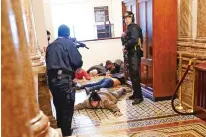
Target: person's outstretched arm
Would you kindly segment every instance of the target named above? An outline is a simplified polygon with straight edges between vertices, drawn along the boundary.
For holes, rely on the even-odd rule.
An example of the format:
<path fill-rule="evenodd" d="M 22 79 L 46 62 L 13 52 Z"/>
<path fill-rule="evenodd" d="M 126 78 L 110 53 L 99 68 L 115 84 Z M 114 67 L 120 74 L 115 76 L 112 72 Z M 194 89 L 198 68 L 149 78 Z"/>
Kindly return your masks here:
<path fill-rule="evenodd" d="M 119 111 L 121 110 L 117 107 L 117 105 L 111 101 L 107 100 L 105 100 L 104 103 L 104 108 L 107 109 L 111 110 L 115 116 L 120 116 L 123 114 Z"/>
<path fill-rule="evenodd" d="M 86 100 L 82 103 L 80 103 L 74 106 L 74 110 L 79 110 L 89 108 L 87 104 L 87 100 Z"/>

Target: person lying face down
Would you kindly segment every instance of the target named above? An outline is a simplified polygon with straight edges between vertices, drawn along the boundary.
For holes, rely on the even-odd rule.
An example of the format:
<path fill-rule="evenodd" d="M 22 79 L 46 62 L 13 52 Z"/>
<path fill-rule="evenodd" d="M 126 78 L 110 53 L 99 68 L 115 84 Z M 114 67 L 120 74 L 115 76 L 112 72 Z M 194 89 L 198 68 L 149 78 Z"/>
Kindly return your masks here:
<path fill-rule="evenodd" d="M 106 61 L 106 66 L 105 67 L 107 71 L 111 74 L 122 73 L 124 73 L 124 63 L 121 59 L 117 59 L 117 61 L 116 59 L 114 63 L 113 63 L 109 60 Z"/>
<path fill-rule="evenodd" d="M 89 75 L 84 69 L 80 68 L 76 70 L 75 74 L 75 78 L 78 79 L 83 79 L 83 76 L 84 78 L 85 76 L 86 80 L 91 80 L 91 77 Z"/>
<path fill-rule="evenodd" d="M 87 96 L 90 92 L 101 89 L 102 88 L 109 88 L 124 84 L 125 82 L 124 74 L 122 73 L 117 73 L 119 74 L 114 74 L 97 82 L 83 85 L 78 88 L 81 89 L 85 89 L 86 91 Z"/>
<path fill-rule="evenodd" d="M 80 103 L 74 106 L 74 110 L 89 109 L 108 109 L 113 112 L 113 113 L 115 116 L 119 116 L 123 114 L 120 113 L 120 109 L 119 109 L 116 104 L 118 99 L 126 92 L 126 89 L 122 88 L 118 89 L 120 90 L 113 91 L 111 92 L 106 89 L 98 91 L 93 91 L 90 95 L 88 99 L 87 99 L 82 103 Z"/>

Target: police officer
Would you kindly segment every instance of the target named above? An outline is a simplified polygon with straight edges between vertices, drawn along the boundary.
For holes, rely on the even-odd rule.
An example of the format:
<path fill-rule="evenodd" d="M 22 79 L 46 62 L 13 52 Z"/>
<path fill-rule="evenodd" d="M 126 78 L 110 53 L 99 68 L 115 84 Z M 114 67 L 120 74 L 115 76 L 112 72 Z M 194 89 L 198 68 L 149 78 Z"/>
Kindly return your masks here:
<path fill-rule="evenodd" d="M 79 52 L 72 41 L 69 38 L 70 34 L 70 30 L 68 26 L 64 25 L 61 25 L 58 29 L 58 37 L 54 42 L 49 45 L 46 51 L 46 63 L 48 79 L 49 87 L 51 92 L 53 96 L 53 100 L 56 111 L 57 121 L 57 125 L 62 131 L 63 136 L 70 136 L 72 133 L 71 127 L 72 119 L 74 111 L 75 94 L 75 90 L 72 87 L 72 81 L 74 77 L 74 72 L 77 68 L 81 68 L 83 63 L 82 58 Z"/>
<path fill-rule="evenodd" d="M 124 14 L 124 23 L 125 23 L 127 27 L 126 34 L 125 32 L 122 36 L 123 51 L 126 52 L 127 52 L 128 62 L 128 67 L 129 71 L 130 79 L 132 83 L 133 93 L 133 95 L 128 98 L 130 99 L 134 99 L 134 101 L 132 103 L 133 105 L 141 103 L 143 101 L 143 97 L 140 82 L 140 77 L 139 70 L 141 62 L 141 58 L 143 55 L 143 51 L 142 51 L 140 46 L 142 43 L 142 31 L 140 27 L 136 24 L 134 22 L 134 15 L 132 12 L 128 11 Z"/>

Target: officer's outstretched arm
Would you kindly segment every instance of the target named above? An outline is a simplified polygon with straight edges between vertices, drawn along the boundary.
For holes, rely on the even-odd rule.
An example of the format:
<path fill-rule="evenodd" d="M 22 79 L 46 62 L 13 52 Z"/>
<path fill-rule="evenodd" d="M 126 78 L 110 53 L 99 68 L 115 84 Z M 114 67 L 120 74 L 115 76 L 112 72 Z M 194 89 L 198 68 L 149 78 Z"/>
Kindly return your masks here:
<path fill-rule="evenodd" d="M 131 36 L 128 40 L 125 45 L 126 48 L 128 49 L 138 44 L 139 32 L 138 28 L 136 26 L 132 26 L 128 28 L 129 30 L 127 31 L 130 31 L 131 35 Z"/>
<path fill-rule="evenodd" d="M 82 67 L 83 64 L 82 57 L 78 50 L 75 46 L 71 45 L 73 46 L 70 46 L 69 50 L 68 48 L 69 54 L 68 55 L 71 65 L 71 66 L 73 69 L 74 70 L 75 70 Z"/>

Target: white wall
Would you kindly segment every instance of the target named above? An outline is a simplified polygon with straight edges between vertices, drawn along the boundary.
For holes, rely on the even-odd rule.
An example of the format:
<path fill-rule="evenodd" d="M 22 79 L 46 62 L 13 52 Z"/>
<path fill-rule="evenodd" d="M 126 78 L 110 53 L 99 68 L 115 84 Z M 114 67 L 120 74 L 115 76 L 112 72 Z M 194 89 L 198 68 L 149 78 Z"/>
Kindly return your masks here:
<path fill-rule="evenodd" d="M 92 34 L 87 34 L 86 32 L 82 32 L 81 36 L 82 35 L 92 35 L 87 37 L 90 39 L 95 39 L 97 38 L 96 34 L 96 30 L 94 12 L 94 7 L 103 6 L 108 6 L 109 10 L 109 18 L 112 24 L 114 24 L 114 37 L 120 37 L 122 32 L 122 13 L 121 0 L 44 0 L 44 11 L 46 24 L 46 28 L 50 31 L 52 32 L 52 36 L 55 37 L 57 36 L 57 27 L 54 22 L 58 22 L 58 20 L 54 18 L 57 18 L 55 17 L 63 18 L 63 20 L 61 19 L 63 21 L 59 21 L 63 24 L 64 23 L 69 23 L 69 21 L 73 19 L 68 17 L 68 13 L 64 12 L 59 12 L 58 8 L 62 9 L 70 6 L 67 6 L 73 4 L 75 9 L 79 9 L 80 13 L 74 13 L 76 12 L 72 13 L 77 16 L 83 12 L 87 12 L 88 14 L 82 21 L 80 27 L 74 29 L 81 29 L 81 27 L 87 27 L 87 26 L 84 25 L 84 21 L 87 22 L 91 19 L 92 25 L 88 26 L 89 27 L 88 30 L 93 32 L 93 36 Z"/>
<path fill-rule="evenodd" d="M 84 42 L 89 48 L 90 49 L 80 48 L 79 49 L 79 50 L 82 55 L 84 63 L 83 66 L 84 69 L 88 69 L 90 66 L 95 65 L 102 63 L 105 65 L 106 60 L 109 60 L 114 61 L 117 59 L 122 59 L 123 61 L 123 56 L 121 40 L 119 39 L 110 39 L 106 40 L 92 41 Z"/>
<path fill-rule="evenodd" d="M 115 37 L 120 37 L 122 32 L 122 13 L 121 0 L 45 0 L 44 3 L 44 13 L 45 17 L 46 27 L 52 34 L 53 38 L 55 38 L 54 35 L 55 30 L 54 26 L 52 22 L 54 19 L 52 15 L 51 15 L 54 10 L 52 10 L 52 6 L 50 5 L 62 6 L 66 7 L 65 6 L 70 3 L 77 3 L 75 4 L 82 3 L 87 5 L 91 5 L 91 14 L 87 16 L 92 16 L 95 25 L 94 14 L 94 7 L 101 6 L 108 6 L 109 10 L 109 16 L 111 23 L 115 23 L 114 29 L 114 33 Z M 79 50 L 82 55 L 84 63 L 83 66 L 84 69 L 88 69 L 90 66 L 95 65 L 101 63 L 105 64 L 106 60 L 110 60 L 113 61 L 117 59 L 122 59 L 123 61 L 122 47 L 121 40 L 119 39 L 110 39 L 106 40 L 92 41 L 84 42 L 90 49 L 88 50 L 84 48 L 80 48 Z M 95 31 L 95 29 L 91 29 L 90 31 Z M 87 35 L 86 32 L 83 32 L 84 35 Z M 63 16 L 62 14 L 58 16 Z M 56 13 L 58 12 L 57 10 Z"/>
<path fill-rule="evenodd" d="M 47 37 L 46 32 L 46 25 L 44 15 L 43 1 L 41 0 L 32 0 L 32 6 L 34 18 L 34 20 L 36 32 L 38 44 L 41 50 L 43 51 L 44 47 L 47 47 L 48 45 Z"/>
<path fill-rule="evenodd" d="M 112 23 L 116 24 L 114 26 L 114 37 L 121 37 L 121 35 L 123 31 L 123 26 L 122 22 L 123 24 L 122 9 L 122 1 L 120 0 L 111 0 L 112 4 L 109 10 L 111 10 L 112 18 L 111 16 L 112 22 Z"/>
<path fill-rule="evenodd" d="M 51 2 L 52 1 L 48 0 L 47 1 L 43 3 L 44 13 L 44 17 L 46 25 L 46 30 L 47 30 L 52 34 L 54 34 L 53 22 L 51 21 L 53 21 L 51 11 L 52 13 L 51 6 Z M 50 40 L 50 42 L 54 40 L 55 40 L 54 35 L 51 35 Z"/>

